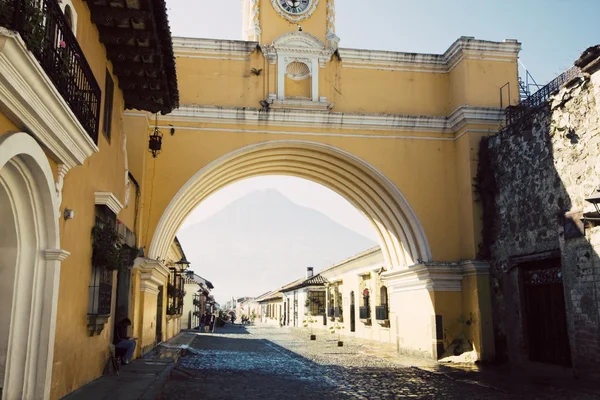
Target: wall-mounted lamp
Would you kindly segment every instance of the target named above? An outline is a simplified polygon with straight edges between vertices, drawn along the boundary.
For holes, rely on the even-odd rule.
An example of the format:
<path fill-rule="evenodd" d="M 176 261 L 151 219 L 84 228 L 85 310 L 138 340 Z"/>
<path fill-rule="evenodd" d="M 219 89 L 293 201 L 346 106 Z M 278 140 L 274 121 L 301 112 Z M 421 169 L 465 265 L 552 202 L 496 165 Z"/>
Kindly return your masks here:
<path fill-rule="evenodd" d="M 74 211 L 74 210 L 66 208 L 64 210 L 63 216 L 65 220 L 73 219 L 75 214 Z"/>
<path fill-rule="evenodd" d="M 585 200 L 590 203 L 593 204 L 599 217 L 600 217 L 600 186 L 596 191 L 596 193 Z"/>
<path fill-rule="evenodd" d="M 600 186 L 596 192 L 596 193 L 589 197 L 584 200 L 594 205 L 596 212 L 592 212 L 584 213 L 581 219 L 583 222 L 585 227 L 592 227 L 600 225 Z"/>
<path fill-rule="evenodd" d="M 181 257 L 183 258 L 174 264 L 181 266 L 180 267 L 183 269 L 184 269 L 188 268 L 191 263 L 184 257 Z"/>
<path fill-rule="evenodd" d="M 158 114 L 156 114 L 155 119 L 155 127 L 153 133 L 149 137 L 149 150 L 152 154 L 153 158 L 155 158 L 161 153 L 162 149 L 162 140 L 163 136 L 161 132 L 159 131 L 158 126 Z"/>

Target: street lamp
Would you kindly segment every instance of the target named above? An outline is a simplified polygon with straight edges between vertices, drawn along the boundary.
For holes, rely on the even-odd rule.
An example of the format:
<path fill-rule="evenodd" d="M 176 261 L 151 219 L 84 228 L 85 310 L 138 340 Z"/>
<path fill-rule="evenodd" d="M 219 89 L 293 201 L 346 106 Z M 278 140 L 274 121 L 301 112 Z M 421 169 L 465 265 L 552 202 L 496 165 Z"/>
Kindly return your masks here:
<path fill-rule="evenodd" d="M 157 122 L 158 114 L 156 114 L 155 121 L 155 127 L 153 133 L 149 137 L 149 150 L 152 154 L 153 158 L 155 158 L 161 153 L 162 149 L 162 144 L 163 134 L 159 130 Z"/>
<path fill-rule="evenodd" d="M 178 261 L 174 263 L 176 264 L 174 265 L 178 265 L 182 268 L 180 269 L 187 269 L 191 263 L 185 258 L 185 256 Z"/>
<path fill-rule="evenodd" d="M 596 193 L 585 200 L 590 203 L 593 204 L 596 210 L 597 216 L 600 217 L 600 186 L 596 191 Z"/>

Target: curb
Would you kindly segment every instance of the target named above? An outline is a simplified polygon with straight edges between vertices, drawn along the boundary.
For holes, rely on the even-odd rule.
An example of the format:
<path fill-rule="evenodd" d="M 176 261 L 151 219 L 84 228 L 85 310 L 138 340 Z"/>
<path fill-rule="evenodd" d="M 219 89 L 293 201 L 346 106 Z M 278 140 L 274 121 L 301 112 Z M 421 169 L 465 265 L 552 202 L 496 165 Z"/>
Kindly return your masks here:
<path fill-rule="evenodd" d="M 156 400 L 160 396 L 163 389 L 169 377 L 171 372 L 174 368 L 176 366 L 176 362 L 171 362 L 173 363 L 168 364 L 166 368 L 159 374 L 155 380 L 143 394 L 138 400 Z"/>

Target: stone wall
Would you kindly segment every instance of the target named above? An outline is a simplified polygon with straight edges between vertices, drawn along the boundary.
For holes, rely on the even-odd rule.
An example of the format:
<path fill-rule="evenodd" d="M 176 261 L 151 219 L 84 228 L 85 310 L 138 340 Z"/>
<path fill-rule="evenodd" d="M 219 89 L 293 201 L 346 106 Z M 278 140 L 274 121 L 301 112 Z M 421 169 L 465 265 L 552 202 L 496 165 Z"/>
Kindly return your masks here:
<path fill-rule="evenodd" d="M 528 261 L 560 258 L 572 365 L 578 373 L 593 374 L 600 364 L 600 227 L 588 226 L 582 234 L 581 213 L 594 211 L 593 206 L 584 200 L 600 188 L 600 72 L 595 72 L 587 58 L 581 77 L 569 82 L 542 108 L 520 123 L 509 127 L 495 136 L 484 139 L 481 144 L 478 186 L 484 210 L 484 243 L 479 255 L 491 261 L 491 283 L 497 359 L 517 364 L 528 363 L 530 359 L 525 312 L 525 299 L 522 272 L 519 266 Z M 598 61 L 598 53 L 590 59 Z"/>

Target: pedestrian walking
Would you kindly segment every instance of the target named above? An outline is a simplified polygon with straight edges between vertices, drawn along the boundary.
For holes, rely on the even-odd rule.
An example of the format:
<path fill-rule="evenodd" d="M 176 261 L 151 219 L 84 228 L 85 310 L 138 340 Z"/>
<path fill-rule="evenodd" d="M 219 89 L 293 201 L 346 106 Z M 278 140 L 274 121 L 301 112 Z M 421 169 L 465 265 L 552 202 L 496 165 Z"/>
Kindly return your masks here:
<path fill-rule="evenodd" d="M 205 317 L 205 325 L 204 330 L 206 334 L 212 330 L 212 320 L 213 316 L 208 312 L 206 312 Z"/>
<path fill-rule="evenodd" d="M 200 318 L 200 332 L 204 332 L 205 331 L 206 319 L 206 315 L 207 314 L 203 313 Z"/>

